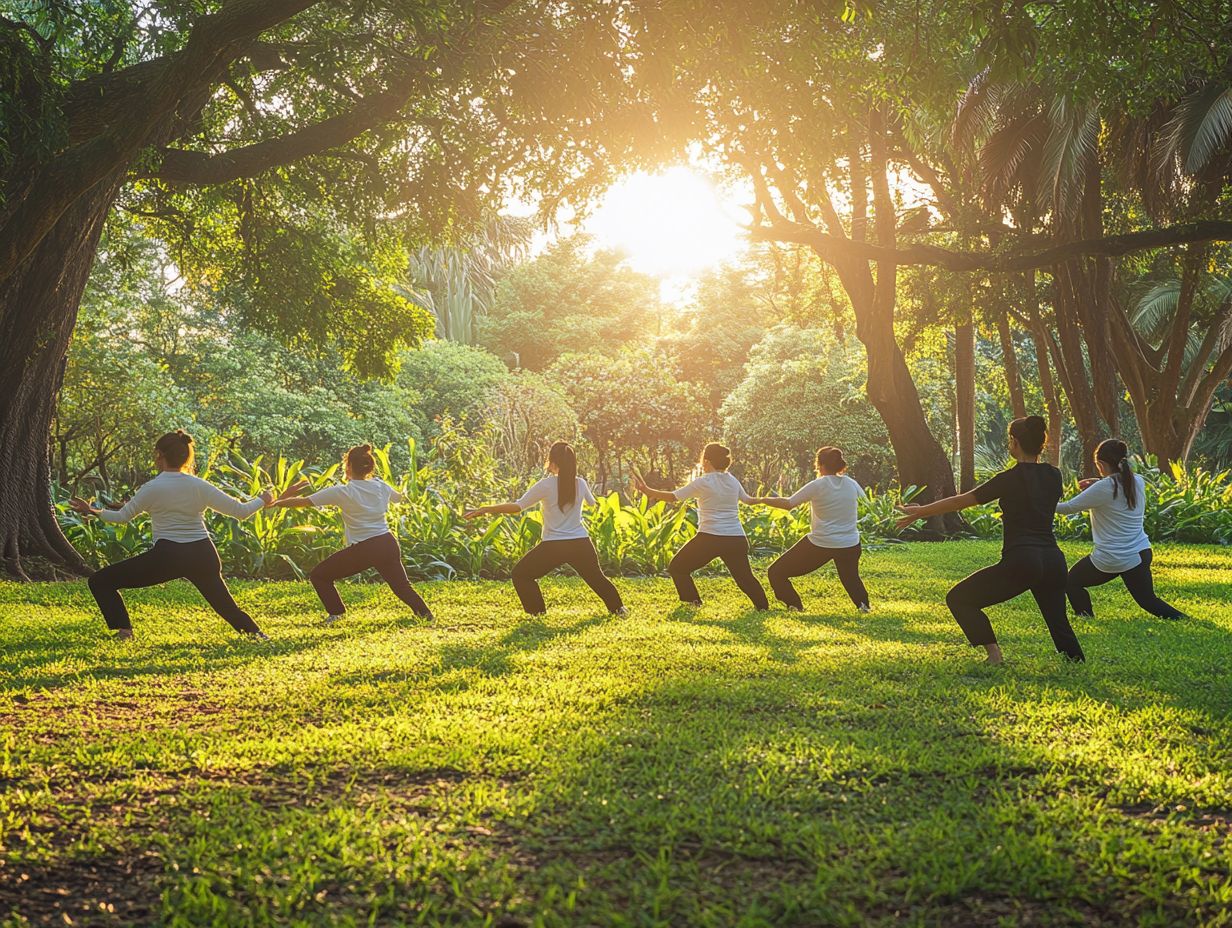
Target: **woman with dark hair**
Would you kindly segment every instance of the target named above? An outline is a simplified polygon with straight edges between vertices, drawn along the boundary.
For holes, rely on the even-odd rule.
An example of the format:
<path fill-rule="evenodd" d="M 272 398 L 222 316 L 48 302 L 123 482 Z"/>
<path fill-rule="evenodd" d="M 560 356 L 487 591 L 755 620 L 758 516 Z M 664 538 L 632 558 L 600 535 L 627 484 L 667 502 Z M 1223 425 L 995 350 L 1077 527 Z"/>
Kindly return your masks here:
<path fill-rule="evenodd" d="M 75 496 L 69 503 L 76 512 L 113 523 L 127 522 L 143 511 L 150 516 L 153 544 L 148 551 L 98 570 L 87 582 L 109 627 L 119 639 L 133 638 L 130 617 L 119 590 L 159 585 L 174 579 L 186 579 L 196 587 L 210 606 L 237 631 L 260 639 L 267 638 L 251 617 L 238 606 L 223 580 L 219 555 L 206 529 L 203 514 L 208 508 L 242 521 L 274 501 L 269 490 L 243 503 L 192 474 L 195 454 L 193 438 L 181 429 L 162 435 L 155 444 L 155 464 L 159 473 L 140 487 L 130 500 L 117 510 L 99 509 Z"/>
<path fill-rule="evenodd" d="M 788 511 L 808 502 L 811 507 L 811 531 L 770 566 L 768 576 L 774 595 L 792 611 L 804 611 L 801 598 L 791 582 L 792 578 L 807 575 L 833 560 L 845 591 L 860 612 L 869 612 L 869 595 L 859 573 L 859 562 L 862 551 L 857 521 L 859 500 L 865 497 L 864 489 L 853 479 L 845 474 L 847 465 L 841 449 L 827 446 L 818 450 L 816 457 L 817 478 L 806 484 L 790 497 L 764 497 L 754 501 Z"/>
<path fill-rule="evenodd" d="M 462 517 L 469 520 L 488 515 L 514 515 L 539 504 L 543 508 L 543 529 L 540 543 L 522 557 L 514 567 L 512 581 L 524 611 L 533 615 L 546 614 L 546 607 L 538 581 L 554 569 L 567 564 L 573 568 L 594 593 L 600 597 L 612 615 L 625 615 L 626 611 L 619 593 L 599 564 L 597 552 L 582 520 L 583 505 L 596 506 L 596 501 L 586 480 L 578 476 L 575 450 L 567 442 L 559 441 L 551 446 L 546 464 L 548 475 L 536 483 L 516 501 L 479 507 L 465 512 Z"/>
<path fill-rule="evenodd" d="M 342 618 L 346 608 L 335 586 L 337 581 L 374 568 L 397 597 L 419 617 L 431 621 L 433 616 L 429 608 L 412 586 L 403 566 L 400 547 L 387 522 L 388 506 L 402 501 L 402 495 L 383 480 L 374 476 L 376 464 L 370 443 L 351 447 L 342 458 L 346 483 L 325 488 L 306 496 L 298 496 L 309 484 L 303 480 L 287 490 L 273 505 L 289 508 L 333 506 L 340 509 L 347 546 L 316 565 L 308 576 L 327 612 L 325 624 L 334 624 Z"/>
<path fill-rule="evenodd" d="M 1066 593 L 1075 614 L 1088 618 L 1094 617 L 1093 605 L 1087 588 L 1104 584 L 1119 576 L 1139 606 L 1157 618 L 1180 619 L 1184 614 L 1155 595 L 1151 568 L 1152 548 L 1144 529 L 1145 503 L 1145 482 L 1131 468 L 1126 443 L 1117 439 L 1109 439 L 1100 443 L 1095 452 L 1095 462 L 1101 477 L 1082 480 L 1080 494 L 1057 505 L 1057 513 L 1068 514 L 1089 511 L 1094 549 L 1069 570 Z"/>
<path fill-rule="evenodd" d="M 739 517 L 738 502 L 755 503 L 755 499 L 747 494 L 739 480 L 728 472 L 732 460 L 728 447 L 712 442 L 704 447 L 699 464 L 700 475 L 685 486 L 672 491 L 649 488 L 641 478 L 634 477 L 633 487 L 651 500 L 673 502 L 694 498 L 698 500 L 698 532 L 673 556 L 668 569 L 682 603 L 700 607 L 702 600 L 691 573 L 720 558 L 737 584 L 758 610 L 766 610 L 769 605 L 765 591 L 754 575 L 749 560 L 749 544 Z"/>
<path fill-rule="evenodd" d="M 901 529 L 920 519 L 955 511 L 1000 499 L 1003 519 L 1003 548 L 1001 561 L 962 580 L 947 594 L 947 604 L 971 645 L 985 647 L 989 663 L 1002 664 L 1002 653 L 984 607 L 1005 602 L 1029 590 L 1037 602 L 1058 652 L 1075 661 L 1086 659 L 1069 622 L 1065 607 L 1066 562 L 1053 533 L 1054 517 L 1062 489 L 1061 473 L 1052 465 L 1038 461 L 1047 439 L 1046 424 L 1041 416 L 1014 419 L 1009 426 L 1009 450 L 1017 465 L 1000 473 L 973 490 L 924 505 L 900 506 L 905 515 L 897 521 Z"/>

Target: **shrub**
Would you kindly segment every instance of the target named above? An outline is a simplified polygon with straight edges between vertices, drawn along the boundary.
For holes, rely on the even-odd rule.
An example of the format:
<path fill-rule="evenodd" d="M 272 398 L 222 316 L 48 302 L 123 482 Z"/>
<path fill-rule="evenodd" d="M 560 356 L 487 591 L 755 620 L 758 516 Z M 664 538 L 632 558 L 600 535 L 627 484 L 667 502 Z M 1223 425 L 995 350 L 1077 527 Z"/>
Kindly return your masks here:
<path fill-rule="evenodd" d="M 375 452 L 379 475 L 406 496 L 391 512 L 391 526 L 400 543 L 410 576 L 419 579 L 507 577 L 517 559 L 538 542 L 543 528 L 539 511 L 472 523 L 460 519 L 465 507 L 518 496 L 526 481 L 502 475 L 489 450 L 488 437 L 468 435 L 446 420 L 442 435 L 425 453 L 412 439 L 406 448 L 411 467 L 398 474 L 391 468 L 389 447 Z M 243 523 L 211 513 L 206 519 L 229 575 L 252 578 L 302 578 L 312 566 L 345 544 L 337 511 L 306 509 L 266 509 Z M 696 533 L 696 516 L 692 507 L 623 500 L 616 492 L 601 497 L 587 515 L 588 526 L 605 569 L 616 574 L 662 573 L 674 552 Z M 1150 461 L 1143 469 L 1147 490 L 1148 531 L 1155 541 L 1232 543 L 1232 480 L 1227 471 L 1216 474 L 1177 467 L 1164 474 Z M 248 460 L 233 454 L 211 458 L 201 474 L 229 493 L 246 498 L 267 485 L 279 490 L 304 476 L 315 490 L 338 480 L 338 464 L 322 470 L 306 469 L 303 462 Z M 144 522 L 116 525 L 79 517 L 68 508 L 65 493 L 58 491 L 61 526 L 88 562 L 98 565 L 134 555 L 149 546 L 149 531 Z M 755 557 L 775 557 L 809 531 L 808 506 L 790 512 L 762 507 L 745 508 L 742 517 Z M 870 493 L 860 507 L 860 530 L 867 544 L 892 543 L 913 533 L 896 529 L 897 505 L 917 496 L 913 488 Z M 996 503 L 972 508 L 964 513 L 975 537 L 1000 537 L 1000 514 Z M 1057 518 L 1058 536 L 1065 538 L 1089 538 L 1089 522 L 1080 515 Z M 1078 491 L 1075 481 L 1067 486 L 1067 496 Z"/>

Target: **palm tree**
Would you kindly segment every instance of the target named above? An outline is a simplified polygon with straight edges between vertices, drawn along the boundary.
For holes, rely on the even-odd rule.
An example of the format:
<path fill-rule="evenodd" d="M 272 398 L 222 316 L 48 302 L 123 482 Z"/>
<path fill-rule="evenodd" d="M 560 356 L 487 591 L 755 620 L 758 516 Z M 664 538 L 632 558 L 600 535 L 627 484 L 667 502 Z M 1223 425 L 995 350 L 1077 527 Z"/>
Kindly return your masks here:
<path fill-rule="evenodd" d="M 1102 114 L 1096 102 L 1077 101 L 1036 86 L 995 83 L 986 71 L 970 84 L 954 122 L 955 140 L 978 148 L 988 207 L 994 214 L 1007 209 L 1025 233 L 1045 228 L 1062 237 L 1092 237 L 1102 234 L 1103 186 L 1116 178 L 1158 221 L 1191 218 L 1212 208 L 1232 173 L 1232 82 L 1225 78 L 1197 82 L 1175 102 L 1161 101 L 1144 115 Z M 1054 269 L 1053 332 L 1040 333 L 1055 360 L 1085 447 L 1099 438 L 1097 411 L 1113 432 L 1117 430 L 1118 378 L 1128 393 L 1147 448 L 1165 461 L 1186 458 L 1207 414 L 1215 386 L 1227 377 L 1232 358 L 1225 331 L 1232 304 L 1218 298 L 1223 279 L 1201 282 L 1209 252 L 1203 247 L 1187 249 L 1173 278 L 1142 287 L 1117 285 L 1117 268 L 1090 262 L 1069 262 Z"/>
<path fill-rule="evenodd" d="M 434 315 L 437 338 L 473 345 L 477 339 L 479 320 L 490 308 L 500 273 L 527 255 L 533 233 L 532 221 L 521 217 L 495 216 L 471 239 L 458 245 L 444 246 L 425 245 L 411 253 L 406 282 L 396 288 L 402 295 Z"/>

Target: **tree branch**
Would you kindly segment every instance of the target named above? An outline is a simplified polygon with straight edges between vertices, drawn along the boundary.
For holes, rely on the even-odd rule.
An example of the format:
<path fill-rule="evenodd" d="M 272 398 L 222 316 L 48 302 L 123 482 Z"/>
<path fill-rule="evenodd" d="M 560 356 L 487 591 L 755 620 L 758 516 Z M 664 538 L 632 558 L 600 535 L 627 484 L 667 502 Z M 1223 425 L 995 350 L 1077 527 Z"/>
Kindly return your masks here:
<path fill-rule="evenodd" d="M 1192 403 L 1197 391 L 1204 371 L 1212 353 L 1218 349 L 1222 352 L 1229 344 L 1229 334 L 1227 330 L 1232 313 L 1232 300 L 1225 300 L 1211 322 L 1196 354 L 1191 360 L 1188 370 L 1180 387 L 1178 395 L 1183 403 L 1187 405 Z"/>
<path fill-rule="evenodd" d="M 1084 256 L 1116 257 L 1140 251 L 1192 243 L 1232 241 L 1232 220 L 1202 220 L 1153 229 L 1054 244 L 1045 248 L 1004 254 L 956 250 L 924 244 L 890 248 L 831 235 L 814 226 L 795 223 L 781 223 L 749 229 L 752 240 L 789 242 L 811 246 L 826 259 L 857 258 L 869 261 L 891 261 L 906 266 L 933 266 L 955 271 L 1011 272 L 1041 268 Z"/>

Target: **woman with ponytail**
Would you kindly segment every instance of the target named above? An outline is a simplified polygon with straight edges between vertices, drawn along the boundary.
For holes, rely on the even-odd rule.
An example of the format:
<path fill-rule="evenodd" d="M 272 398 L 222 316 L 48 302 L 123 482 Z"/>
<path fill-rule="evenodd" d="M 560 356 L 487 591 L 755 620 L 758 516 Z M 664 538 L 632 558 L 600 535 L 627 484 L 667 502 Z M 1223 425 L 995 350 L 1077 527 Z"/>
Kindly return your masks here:
<path fill-rule="evenodd" d="M 433 617 L 429 608 L 412 586 L 403 566 L 400 547 L 387 522 L 388 507 L 404 499 L 399 492 L 374 475 L 376 464 L 370 443 L 349 448 L 342 459 L 346 483 L 325 488 L 307 496 L 298 496 L 309 484 L 301 480 L 272 505 L 290 508 L 331 506 L 340 509 L 347 547 L 331 555 L 311 570 L 309 577 L 327 613 L 325 624 L 334 624 L 342 618 L 346 608 L 335 586 L 337 581 L 374 568 L 397 597 L 420 617 L 430 621 Z"/>
<path fill-rule="evenodd" d="M 88 583 L 109 628 L 116 632 L 116 638 L 133 638 L 130 617 L 119 590 L 159 585 L 174 579 L 186 579 L 194 585 L 213 609 L 240 633 L 263 639 L 267 637 L 231 595 L 222 576 L 220 557 L 206 529 L 203 516 L 207 508 L 242 521 L 275 501 L 269 490 L 243 503 L 192 474 L 195 454 L 193 438 L 181 429 L 162 435 L 155 444 L 155 464 L 159 474 L 141 486 L 130 500 L 117 510 L 99 509 L 75 496 L 69 503 L 79 513 L 113 523 L 127 522 L 143 511 L 150 516 L 153 546 L 140 555 L 106 566 L 89 577 Z"/>
<path fill-rule="evenodd" d="M 924 505 L 900 506 L 905 515 L 897 521 L 901 529 L 920 519 L 955 511 L 1000 499 L 1003 519 L 1003 548 L 1001 562 L 973 574 L 954 586 L 947 596 L 947 604 L 971 645 L 985 648 L 989 664 L 1001 664 L 1004 658 L 984 607 L 1008 601 L 1029 590 L 1042 613 L 1057 651 L 1076 661 L 1086 659 L 1066 615 L 1066 561 L 1054 538 L 1053 521 L 1063 487 L 1059 470 L 1038 460 L 1047 439 L 1045 420 L 1037 415 L 1013 420 L 1009 428 L 1009 450 L 1017 465 L 1000 473 L 973 490 Z"/>
<path fill-rule="evenodd" d="M 469 520 L 488 515 L 515 515 L 537 505 L 543 508 L 543 529 L 540 543 L 520 559 L 513 569 L 513 585 L 525 612 L 534 615 L 546 614 L 546 606 L 538 581 L 552 570 L 564 565 L 571 566 L 595 594 L 601 598 L 612 615 L 625 615 L 626 611 L 619 593 L 599 565 L 597 552 L 582 520 L 583 505 L 596 506 L 596 501 L 586 480 L 578 476 L 575 451 L 570 444 L 559 440 L 551 446 L 546 464 L 548 475 L 537 482 L 516 501 L 479 507 L 465 512 L 462 517 Z"/>
<path fill-rule="evenodd" d="M 765 591 L 754 575 L 749 560 L 749 544 L 739 517 L 738 505 L 741 501 L 750 504 L 758 501 L 747 494 L 739 480 L 728 472 L 731 461 L 730 449 L 713 441 L 704 447 L 699 464 L 700 475 L 683 487 L 670 492 L 651 488 L 638 478 L 634 478 L 633 487 L 651 500 L 673 502 L 694 498 L 698 500 L 698 532 L 673 556 L 668 569 L 682 603 L 700 607 L 702 600 L 691 574 L 718 558 L 722 560 L 734 580 L 756 609 L 765 610 L 769 605 Z"/>
<path fill-rule="evenodd" d="M 869 612 L 869 597 L 859 573 L 859 562 L 862 551 L 857 521 L 859 500 L 865 497 L 864 489 L 845 473 L 847 466 L 843 453 L 839 448 L 827 446 L 818 450 L 816 457 L 816 477 L 789 497 L 765 497 L 754 501 L 788 511 L 808 502 L 811 508 L 811 532 L 770 565 L 768 578 L 776 597 L 792 611 L 803 611 L 803 603 L 791 580 L 814 571 L 834 560 L 840 581 L 851 600 L 860 612 Z"/>
<path fill-rule="evenodd" d="M 1145 482 L 1131 468 L 1126 443 L 1117 439 L 1109 439 L 1100 443 L 1095 452 L 1095 463 L 1101 477 L 1082 480 L 1080 493 L 1057 506 L 1057 513 L 1068 514 L 1089 511 L 1094 549 L 1074 565 L 1068 574 L 1067 594 L 1074 613 L 1087 619 L 1094 616 L 1093 605 L 1087 588 L 1107 583 L 1119 576 L 1139 606 L 1157 618 L 1180 619 L 1184 614 L 1155 595 L 1151 567 L 1153 554 L 1150 541 L 1144 530 L 1145 502 Z"/>

